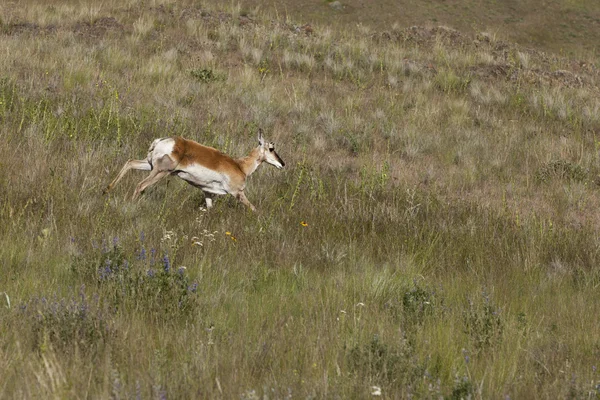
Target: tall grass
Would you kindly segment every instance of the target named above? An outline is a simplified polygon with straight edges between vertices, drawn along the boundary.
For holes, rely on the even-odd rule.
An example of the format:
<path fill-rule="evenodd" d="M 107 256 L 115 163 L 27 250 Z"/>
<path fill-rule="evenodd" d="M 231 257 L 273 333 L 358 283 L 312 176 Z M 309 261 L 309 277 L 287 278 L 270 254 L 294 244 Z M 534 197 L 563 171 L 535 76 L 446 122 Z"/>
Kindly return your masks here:
<path fill-rule="evenodd" d="M 315 26 L 308 32 L 270 15 L 187 2 L 59 3 L 48 5 L 32 1 L 32 9 L 3 4 L 0 69 L 0 355 L 0 398 L 114 397 L 119 398 L 364 398 L 379 394 L 391 398 L 553 398 L 598 396 L 599 300 L 598 197 L 596 73 L 568 74 L 569 59 L 553 60 L 568 72 L 556 74 L 545 55 L 502 43 L 471 38 L 440 28 L 392 28 L 383 34 L 362 28 L 341 30 Z M 231 197 L 220 197 L 209 213 L 203 209 L 203 193 L 174 179 L 156 184 L 135 204 L 129 198 L 142 175 L 132 171 L 108 197 L 100 194 L 128 158 L 143 158 L 153 138 L 180 134 L 241 157 L 255 145 L 257 127 L 263 127 L 287 165 L 281 172 L 264 165 L 249 181 L 247 192 L 259 212 L 253 215 Z"/>

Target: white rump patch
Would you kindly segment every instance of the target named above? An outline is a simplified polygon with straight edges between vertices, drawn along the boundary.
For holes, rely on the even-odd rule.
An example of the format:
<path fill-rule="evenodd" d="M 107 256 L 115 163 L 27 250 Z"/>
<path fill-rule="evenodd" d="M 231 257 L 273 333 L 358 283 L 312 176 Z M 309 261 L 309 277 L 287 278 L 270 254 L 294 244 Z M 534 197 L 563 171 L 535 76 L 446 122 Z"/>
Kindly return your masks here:
<path fill-rule="evenodd" d="M 151 151 L 148 155 L 148 161 L 153 165 L 155 165 L 156 161 L 160 159 L 166 155 L 170 155 L 172 152 L 175 144 L 175 140 L 171 138 L 161 139 L 156 140 L 151 147 Z"/>

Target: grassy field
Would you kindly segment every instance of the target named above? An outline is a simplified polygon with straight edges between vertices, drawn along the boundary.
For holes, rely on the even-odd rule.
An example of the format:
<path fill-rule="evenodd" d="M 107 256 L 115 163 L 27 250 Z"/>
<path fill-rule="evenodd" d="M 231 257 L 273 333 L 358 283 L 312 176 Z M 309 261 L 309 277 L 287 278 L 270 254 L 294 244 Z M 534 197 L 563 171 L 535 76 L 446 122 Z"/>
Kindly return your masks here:
<path fill-rule="evenodd" d="M 0 378 L 0 398 L 228 398 L 257 399 L 304 398 L 598 398 L 600 394 L 600 212 L 600 121 L 599 72 L 590 59 L 577 60 L 508 43 L 490 33 L 396 24 L 333 25 L 284 17 L 272 9 L 194 1 L 30 1 L 0 4 Z M 230 196 L 218 198 L 212 211 L 205 211 L 202 192 L 173 177 L 151 187 L 137 203 L 130 196 L 145 173 L 132 171 L 107 197 L 101 192 L 129 158 L 143 158 L 154 138 L 179 134 L 241 157 L 254 147 L 259 126 L 287 164 L 283 171 L 264 165 L 250 179 L 246 195 L 259 210 L 255 215 Z"/>
<path fill-rule="evenodd" d="M 362 0 L 340 0 L 336 3 L 332 0 L 282 0 L 275 2 L 267 2 L 260 0 L 240 0 L 242 8 L 248 10 L 264 10 L 308 22 L 317 22 L 331 24 L 340 27 L 354 26 L 360 24 L 376 29 L 385 29 L 395 24 L 405 27 L 412 26 L 448 26 L 466 33 L 475 34 L 482 31 L 490 32 L 502 38 L 525 46 L 583 58 L 598 58 L 598 43 L 600 39 L 600 2 L 593 0 L 502 0 L 433 0 L 429 1 L 389 0 L 366 1 Z"/>

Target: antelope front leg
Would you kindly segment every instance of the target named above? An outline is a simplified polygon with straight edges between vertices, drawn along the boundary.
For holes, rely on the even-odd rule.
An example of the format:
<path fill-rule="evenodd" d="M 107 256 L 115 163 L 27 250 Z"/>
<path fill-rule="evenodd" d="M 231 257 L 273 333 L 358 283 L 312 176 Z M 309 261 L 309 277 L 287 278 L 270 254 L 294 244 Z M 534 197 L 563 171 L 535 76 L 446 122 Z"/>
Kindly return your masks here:
<path fill-rule="evenodd" d="M 245 195 L 246 194 L 242 191 L 240 191 L 236 196 L 237 199 L 252 210 L 254 212 L 256 212 L 256 208 L 252 205 Z"/>
<path fill-rule="evenodd" d="M 208 192 L 204 192 L 207 210 L 213 207 L 213 199 L 214 195 L 213 194 Z"/>

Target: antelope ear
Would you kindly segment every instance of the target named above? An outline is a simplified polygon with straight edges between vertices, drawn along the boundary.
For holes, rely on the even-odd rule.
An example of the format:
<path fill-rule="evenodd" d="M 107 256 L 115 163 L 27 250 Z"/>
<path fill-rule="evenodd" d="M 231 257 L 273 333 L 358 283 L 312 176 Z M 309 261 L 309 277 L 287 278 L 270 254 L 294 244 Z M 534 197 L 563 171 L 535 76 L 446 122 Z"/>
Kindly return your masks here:
<path fill-rule="evenodd" d="M 260 146 L 263 146 L 264 144 L 263 133 L 262 128 L 259 128 L 258 133 L 258 141 Z"/>

